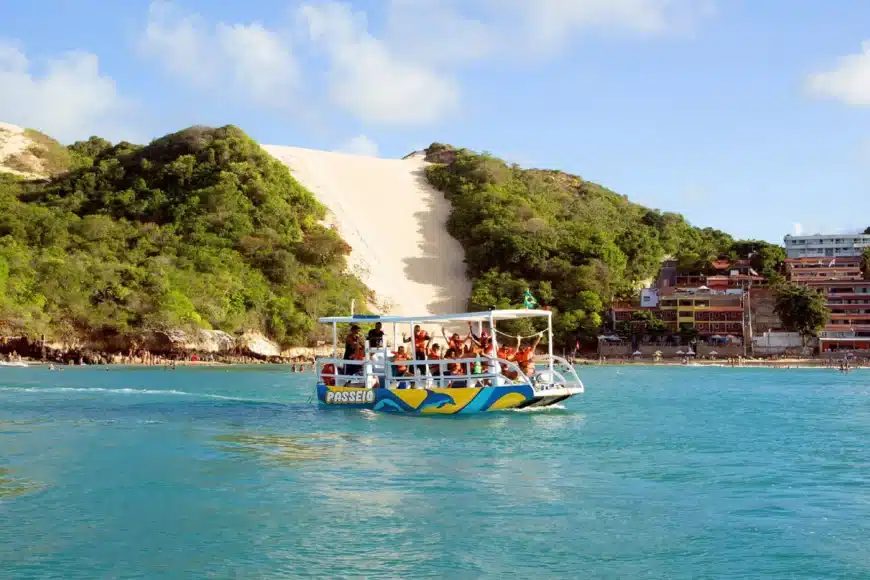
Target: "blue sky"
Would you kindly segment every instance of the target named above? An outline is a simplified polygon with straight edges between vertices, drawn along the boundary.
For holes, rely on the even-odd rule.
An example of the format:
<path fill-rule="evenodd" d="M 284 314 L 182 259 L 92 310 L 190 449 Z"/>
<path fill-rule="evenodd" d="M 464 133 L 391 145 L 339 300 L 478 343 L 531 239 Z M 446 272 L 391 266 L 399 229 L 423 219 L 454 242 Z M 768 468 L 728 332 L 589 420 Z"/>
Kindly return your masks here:
<path fill-rule="evenodd" d="M 395 158 L 436 141 L 488 151 L 525 165 L 558 168 L 600 183 L 651 207 L 682 212 L 696 225 L 717 227 L 738 236 L 780 241 L 784 233 L 856 230 L 870 225 L 870 44 L 870 2 L 855 0 L 385 0 L 377 2 L 181 0 L 174 2 L 86 0 L 0 1 L 0 121 L 39 128 L 67 142 L 94 134 L 140 142 L 194 124 L 237 124 L 262 143 L 367 152 Z"/>

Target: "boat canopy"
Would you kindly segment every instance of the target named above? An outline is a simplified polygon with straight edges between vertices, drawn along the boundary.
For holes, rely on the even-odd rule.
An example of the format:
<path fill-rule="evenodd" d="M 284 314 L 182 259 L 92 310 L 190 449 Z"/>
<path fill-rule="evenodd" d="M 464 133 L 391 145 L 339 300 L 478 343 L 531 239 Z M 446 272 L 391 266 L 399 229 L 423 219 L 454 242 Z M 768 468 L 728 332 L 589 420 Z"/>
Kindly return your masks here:
<path fill-rule="evenodd" d="M 514 309 L 510 310 L 495 310 L 471 313 L 462 313 L 438 315 L 404 316 L 382 315 L 360 315 L 320 318 L 319 322 L 336 324 L 345 323 L 406 323 L 447 322 L 483 322 L 541 317 L 552 317 L 552 312 L 548 310 L 534 309 Z"/>

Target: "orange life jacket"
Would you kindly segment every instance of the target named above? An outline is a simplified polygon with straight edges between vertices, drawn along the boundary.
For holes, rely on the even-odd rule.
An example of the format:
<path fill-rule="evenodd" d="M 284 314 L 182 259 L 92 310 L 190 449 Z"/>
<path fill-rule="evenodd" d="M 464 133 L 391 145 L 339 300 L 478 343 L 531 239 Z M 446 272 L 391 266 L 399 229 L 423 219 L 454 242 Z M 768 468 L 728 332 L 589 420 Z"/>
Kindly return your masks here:
<path fill-rule="evenodd" d="M 323 366 L 321 374 L 321 378 L 324 384 L 328 386 L 335 386 L 335 365 L 330 363 Z"/>
<path fill-rule="evenodd" d="M 429 338 L 427 333 L 422 329 L 414 334 L 414 343 L 416 351 L 425 351 L 427 338 Z"/>
<path fill-rule="evenodd" d="M 394 361 L 403 361 L 410 360 L 408 353 L 404 353 L 394 352 Z M 396 366 L 395 368 L 398 373 L 402 374 L 408 372 L 408 366 Z"/>

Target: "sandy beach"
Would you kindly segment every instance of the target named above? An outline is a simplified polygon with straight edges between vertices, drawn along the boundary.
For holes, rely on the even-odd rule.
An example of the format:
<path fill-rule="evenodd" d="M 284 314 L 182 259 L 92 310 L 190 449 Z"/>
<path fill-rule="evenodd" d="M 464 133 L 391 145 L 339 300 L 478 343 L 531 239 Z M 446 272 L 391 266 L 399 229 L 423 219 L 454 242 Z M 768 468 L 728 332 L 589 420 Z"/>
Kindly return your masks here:
<path fill-rule="evenodd" d="M 575 366 L 656 366 L 671 367 L 676 366 L 699 367 L 757 368 L 779 368 L 783 369 L 806 368 L 827 368 L 833 370 L 839 370 L 840 360 L 823 358 L 798 358 L 764 359 L 744 358 L 739 361 L 730 362 L 726 359 L 712 359 L 690 360 L 685 363 L 678 359 L 663 359 L 658 361 L 648 358 L 641 358 L 621 359 L 617 358 L 601 360 L 597 358 L 579 358 L 575 360 Z M 863 360 L 853 361 L 849 369 L 870 368 L 870 361 Z"/>

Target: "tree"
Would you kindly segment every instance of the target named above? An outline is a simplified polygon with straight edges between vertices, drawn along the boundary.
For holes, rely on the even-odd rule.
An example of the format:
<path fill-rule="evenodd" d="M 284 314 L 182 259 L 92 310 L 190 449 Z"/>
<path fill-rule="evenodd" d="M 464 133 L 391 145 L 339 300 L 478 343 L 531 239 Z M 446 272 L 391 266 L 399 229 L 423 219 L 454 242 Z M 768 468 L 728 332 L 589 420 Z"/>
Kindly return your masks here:
<path fill-rule="evenodd" d="M 64 151 L 82 161 L 46 182 L 28 182 L 0 173 L 0 323 L 28 336 L 47 334 L 49 338 L 68 337 L 97 342 L 106 337 L 134 340 L 145 331 L 197 328 L 237 332 L 256 328 L 282 344 L 304 344 L 317 338 L 313 319 L 345 312 L 352 299 L 365 305 L 369 292 L 359 279 L 344 270 L 349 247 L 335 232 L 320 224 L 326 209 L 290 175 L 290 171 L 234 126 L 218 128 L 194 127 L 158 139 L 144 147 L 123 143 L 115 145 L 97 137 L 75 143 Z"/>
<path fill-rule="evenodd" d="M 769 281 L 780 273 L 783 264 L 786 257 L 786 253 L 784 248 L 778 245 L 763 243 L 763 245 L 757 248 L 751 255 L 750 262 L 753 269 Z"/>
<path fill-rule="evenodd" d="M 471 303 L 475 308 L 517 304 L 525 287 L 548 293 L 547 303 L 567 321 L 558 325 L 557 341 L 573 343 L 578 334 L 592 336 L 606 308 L 614 298 L 636 294 L 638 284 L 655 276 L 664 257 L 671 256 L 693 269 L 726 252 L 735 241 L 728 234 L 711 228 L 696 229 L 680 215 L 645 208 L 602 186 L 559 171 L 520 168 L 488 155 L 434 143 L 429 151 L 435 154 L 449 150 L 450 155 L 438 156 L 425 172 L 429 183 L 444 193 L 452 205 L 446 228 L 464 247 L 468 275 L 473 285 Z"/>
<path fill-rule="evenodd" d="M 867 227 L 863 232 L 864 235 L 870 235 L 870 227 Z"/>
<path fill-rule="evenodd" d="M 784 283 L 776 287 L 775 303 L 774 310 L 788 330 L 799 333 L 804 340 L 817 334 L 828 322 L 830 317 L 823 294 L 809 287 L 792 283 Z"/>
<path fill-rule="evenodd" d="M 866 248 L 863 252 L 862 256 L 861 265 L 861 270 L 863 274 L 865 280 L 870 280 L 870 248 Z"/>
<path fill-rule="evenodd" d="M 662 335 L 666 329 L 666 325 L 649 310 L 636 311 L 632 315 L 632 328 L 639 327 L 643 332 L 640 334 L 645 334 L 653 337 Z"/>
<path fill-rule="evenodd" d="M 697 340 L 699 335 L 699 331 L 690 324 L 686 323 L 681 323 L 679 329 L 679 335 L 684 343 L 689 344 L 693 341 Z"/>

